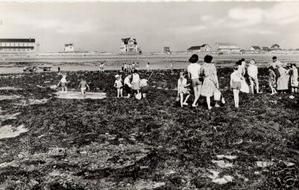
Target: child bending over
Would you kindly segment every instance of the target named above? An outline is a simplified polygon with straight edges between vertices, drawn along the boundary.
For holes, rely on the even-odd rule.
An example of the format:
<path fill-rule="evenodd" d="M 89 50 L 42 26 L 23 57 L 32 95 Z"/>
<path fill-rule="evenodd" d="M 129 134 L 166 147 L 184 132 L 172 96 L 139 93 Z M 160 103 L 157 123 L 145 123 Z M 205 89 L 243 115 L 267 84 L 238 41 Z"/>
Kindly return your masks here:
<path fill-rule="evenodd" d="M 81 93 L 84 97 L 86 93 L 87 88 L 89 91 L 90 89 L 90 88 L 86 81 L 87 80 L 85 80 L 82 78 L 79 84 L 79 88 L 81 89 Z"/>

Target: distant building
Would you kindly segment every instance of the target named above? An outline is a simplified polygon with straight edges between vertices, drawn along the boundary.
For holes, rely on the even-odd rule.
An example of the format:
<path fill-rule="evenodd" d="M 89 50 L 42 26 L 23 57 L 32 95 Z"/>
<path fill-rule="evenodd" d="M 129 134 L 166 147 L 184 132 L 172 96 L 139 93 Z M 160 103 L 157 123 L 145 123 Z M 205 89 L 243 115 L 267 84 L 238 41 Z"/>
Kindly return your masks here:
<path fill-rule="evenodd" d="M 273 44 L 275 45 L 272 45 L 270 49 L 273 50 L 281 50 L 280 46 L 277 44 Z"/>
<path fill-rule="evenodd" d="M 192 46 L 186 50 L 189 52 L 195 53 L 204 52 L 211 51 L 211 46 L 210 46 L 207 44 L 202 44 L 204 45 L 196 46 Z"/>
<path fill-rule="evenodd" d="M 120 53 L 125 54 L 140 54 L 142 53 L 139 47 L 138 46 L 136 39 L 131 37 L 127 37 L 129 38 L 122 38 L 121 40 Z"/>
<path fill-rule="evenodd" d="M 263 49 L 259 46 L 251 46 L 248 51 L 245 52 L 252 53 L 260 53 L 262 50 Z"/>
<path fill-rule="evenodd" d="M 75 50 L 74 49 L 74 45 L 71 43 L 67 44 L 65 44 L 64 47 L 64 52 L 74 52 Z"/>
<path fill-rule="evenodd" d="M 170 47 L 163 47 L 162 53 L 163 52 L 165 54 L 171 54 L 171 52 Z"/>
<path fill-rule="evenodd" d="M 29 52 L 34 52 L 36 49 L 36 42 L 34 38 L 1 38 L 0 41 L 0 52 L 7 53 L 12 53 Z"/>
<path fill-rule="evenodd" d="M 228 43 L 216 43 L 216 48 L 218 53 L 223 54 L 230 54 L 239 53 L 237 54 L 241 53 L 241 48 L 234 44 Z"/>
<path fill-rule="evenodd" d="M 268 47 L 262 47 L 262 51 L 269 52 L 271 49 Z"/>

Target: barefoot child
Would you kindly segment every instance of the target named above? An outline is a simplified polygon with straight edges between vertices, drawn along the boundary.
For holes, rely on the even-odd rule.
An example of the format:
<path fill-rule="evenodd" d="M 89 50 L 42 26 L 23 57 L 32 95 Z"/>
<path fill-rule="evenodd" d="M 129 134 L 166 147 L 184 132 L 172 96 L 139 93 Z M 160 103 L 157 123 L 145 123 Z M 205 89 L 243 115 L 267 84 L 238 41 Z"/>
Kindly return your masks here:
<path fill-rule="evenodd" d="M 180 78 L 178 80 L 178 85 L 177 90 L 178 88 L 178 94 L 180 101 L 180 106 L 183 107 L 184 105 L 188 105 L 187 100 L 189 99 L 190 95 L 189 89 L 187 87 L 190 85 L 188 84 L 187 83 L 187 79 L 185 77 L 184 72 L 180 72 Z M 187 95 L 185 99 L 184 101 L 184 95 Z"/>
<path fill-rule="evenodd" d="M 120 75 L 115 75 L 116 80 L 115 81 L 114 86 L 117 90 L 117 98 L 123 97 L 123 87 L 122 80 Z"/>
<path fill-rule="evenodd" d="M 61 86 L 61 92 L 67 92 L 67 88 L 66 84 L 68 83 L 66 79 L 67 75 L 65 74 L 63 74 L 61 79 L 59 83 L 57 84 L 57 88 L 60 84 Z"/>
<path fill-rule="evenodd" d="M 242 76 L 239 69 L 238 70 L 238 66 L 234 66 L 234 70 L 230 77 L 230 85 L 233 91 L 234 101 L 236 109 L 237 108 L 239 107 L 239 94 L 241 87 L 241 78 Z"/>
<path fill-rule="evenodd" d="M 81 93 L 84 97 L 85 96 L 86 90 L 86 89 L 90 90 L 90 88 L 86 81 L 82 78 L 79 84 L 79 88 L 81 89 Z"/>
<path fill-rule="evenodd" d="M 298 70 L 296 66 L 296 64 L 291 64 L 292 75 L 291 76 L 291 85 L 292 91 L 293 93 L 297 93 L 298 91 Z"/>
<path fill-rule="evenodd" d="M 269 72 L 269 86 L 271 90 L 271 95 L 273 95 L 277 93 L 276 88 L 277 84 L 276 86 L 276 79 L 277 77 L 274 70 L 272 66 L 270 66 L 268 70 Z"/>

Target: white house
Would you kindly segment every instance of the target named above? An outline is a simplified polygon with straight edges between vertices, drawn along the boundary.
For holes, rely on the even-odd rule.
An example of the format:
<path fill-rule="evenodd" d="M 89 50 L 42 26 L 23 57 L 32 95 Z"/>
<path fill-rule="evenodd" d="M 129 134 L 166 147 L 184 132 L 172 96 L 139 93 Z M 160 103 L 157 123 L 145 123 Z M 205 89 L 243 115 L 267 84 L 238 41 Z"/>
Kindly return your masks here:
<path fill-rule="evenodd" d="M 67 44 L 65 44 L 64 47 L 64 52 L 74 52 L 74 45 L 71 43 Z"/>
<path fill-rule="evenodd" d="M 241 52 L 241 48 L 234 44 L 228 43 L 216 43 L 216 49 L 218 53 L 229 54 L 240 54 Z"/>
<path fill-rule="evenodd" d="M 138 45 L 136 39 L 131 37 L 127 37 L 129 38 L 122 38 L 121 40 L 120 53 L 125 54 L 129 54 L 134 53 L 132 54 L 140 53 L 141 51 L 138 47 Z"/>
<path fill-rule="evenodd" d="M 199 46 L 192 46 L 186 50 L 189 52 L 196 53 L 203 52 L 207 52 L 211 51 L 211 46 L 207 44 L 203 44 Z"/>

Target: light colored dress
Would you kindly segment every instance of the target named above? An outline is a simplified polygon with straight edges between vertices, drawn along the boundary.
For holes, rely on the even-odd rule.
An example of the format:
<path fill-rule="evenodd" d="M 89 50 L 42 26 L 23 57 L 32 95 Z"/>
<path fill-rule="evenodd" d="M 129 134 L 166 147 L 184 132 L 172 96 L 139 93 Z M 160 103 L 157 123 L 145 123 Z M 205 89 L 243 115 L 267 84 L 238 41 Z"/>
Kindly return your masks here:
<path fill-rule="evenodd" d="M 181 94 L 181 93 L 186 94 L 189 92 L 187 86 L 187 79 L 185 78 L 179 78 L 178 81 L 178 88 L 177 86 L 178 90 L 178 93 Z"/>
<path fill-rule="evenodd" d="M 140 78 L 139 74 L 135 73 L 133 74 L 132 75 L 132 80 L 131 85 L 132 83 L 132 89 L 135 90 L 139 90 L 140 88 Z"/>
<path fill-rule="evenodd" d="M 289 77 L 290 77 L 288 73 L 288 70 L 284 69 L 283 67 L 279 67 L 278 70 L 280 74 L 280 76 L 277 80 L 277 90 L 288 90 L 289 81 Z"/>
<path fill-rule="evenodd" d="M 293 69 L 292 69 L 291 84 L 292 87 L 298 87 L 298 70 L 299 69 L 295 68 Z"/>
<path fill-rule="evenodd" d="M 204 63 L 201 68 L 202 68 L 203 76 L 204 74 L 204 79 L 203 84 L 201 90 L 201 95 L 206 97 L 210 97 L 214 95 L 214 93 L 218 91 L 217 87 L 218 83 L 217 72 L 215 65 L 210 63 Z"/>

